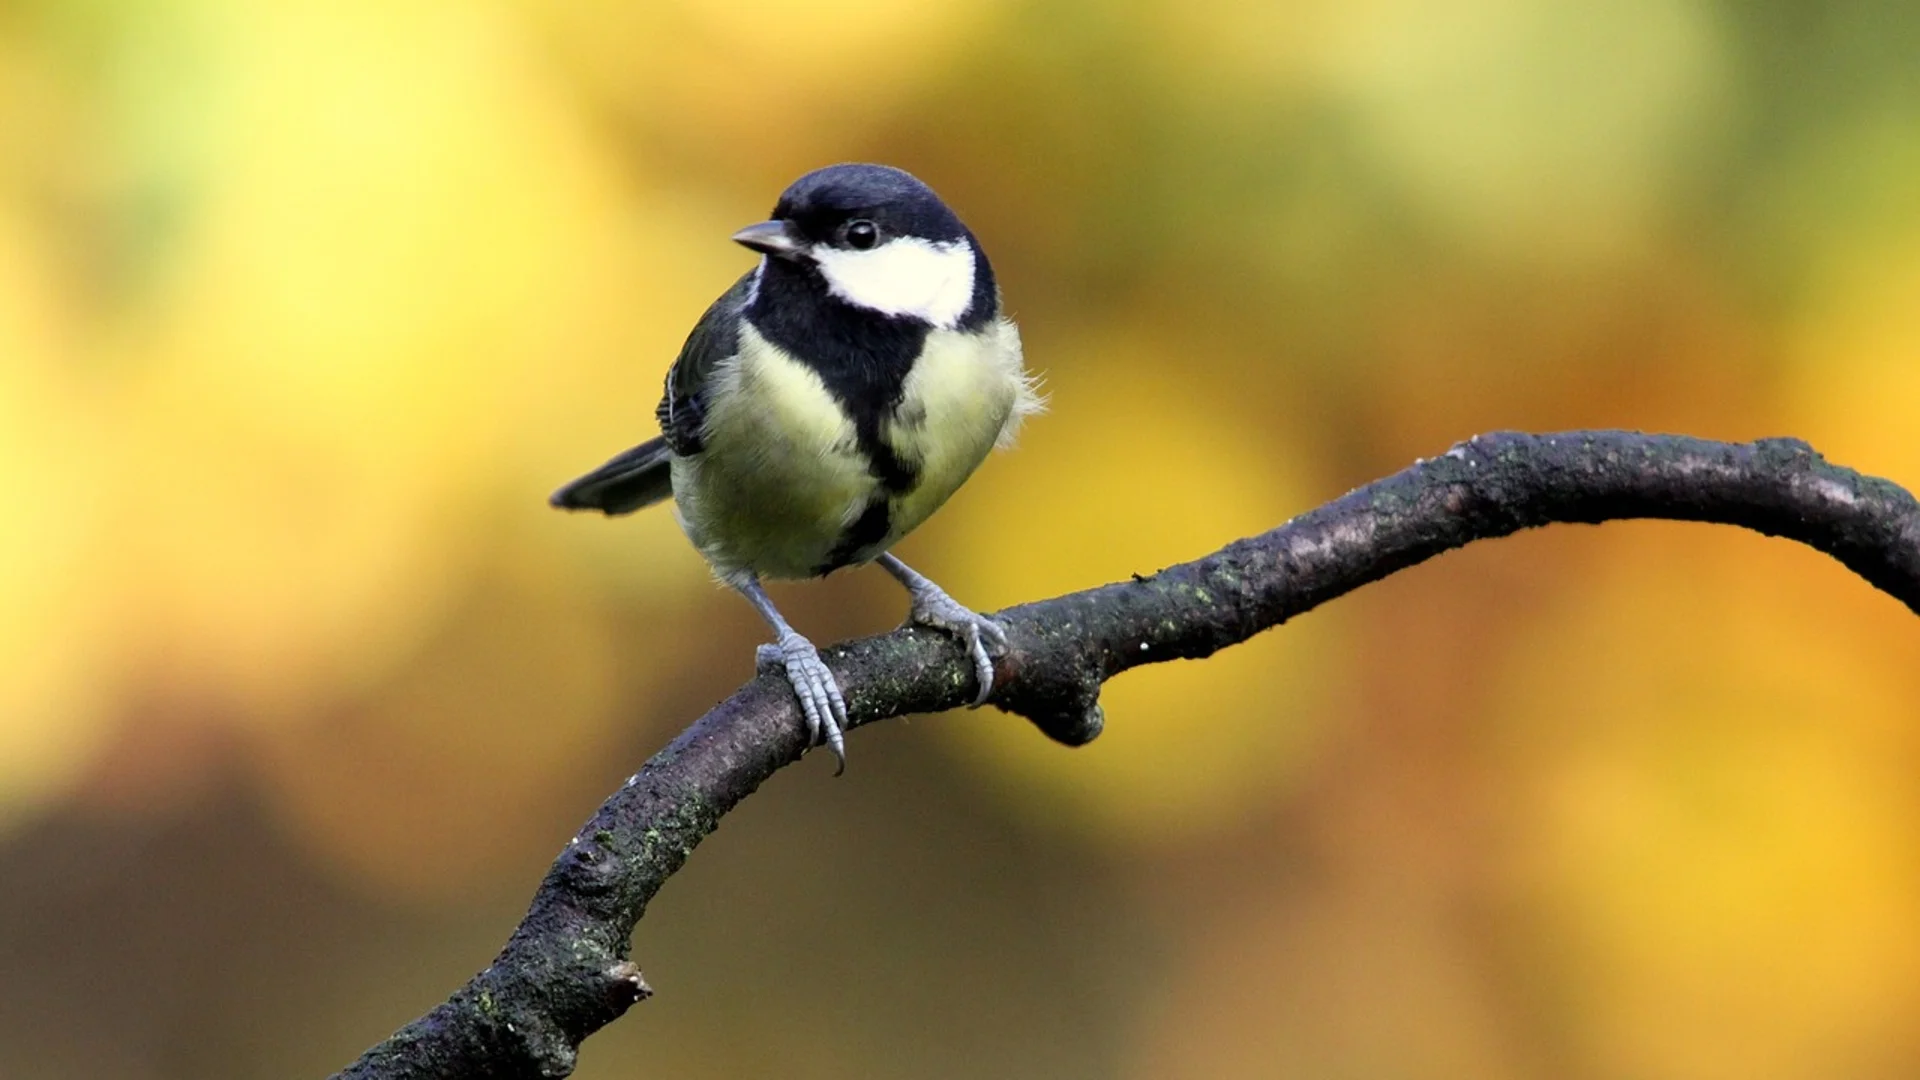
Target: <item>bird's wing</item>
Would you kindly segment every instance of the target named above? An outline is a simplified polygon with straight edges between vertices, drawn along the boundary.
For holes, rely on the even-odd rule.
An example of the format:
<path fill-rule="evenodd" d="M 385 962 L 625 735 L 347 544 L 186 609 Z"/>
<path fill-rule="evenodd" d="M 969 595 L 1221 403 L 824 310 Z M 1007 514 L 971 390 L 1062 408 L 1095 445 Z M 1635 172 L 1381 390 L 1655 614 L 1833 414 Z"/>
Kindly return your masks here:
<path fill-rule="evenodd" d="M 690 333 L 665 381 L 665 391 L 656 413 L 666 443 L 674 453 L 683 457 L 698 454 L 704 447 L 705 391 L 711 374 L 719 362 L 738 352 L 739 320 L 752 290 L 757 270 L 748 272 L 711 305 Z"/>

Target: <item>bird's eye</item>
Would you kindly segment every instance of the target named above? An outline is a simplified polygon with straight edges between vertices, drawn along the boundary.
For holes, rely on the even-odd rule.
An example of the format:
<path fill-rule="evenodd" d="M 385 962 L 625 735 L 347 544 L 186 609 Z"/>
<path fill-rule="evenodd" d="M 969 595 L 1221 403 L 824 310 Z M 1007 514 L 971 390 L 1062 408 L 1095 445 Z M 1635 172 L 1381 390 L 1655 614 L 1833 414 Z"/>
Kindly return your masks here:
<path fill-rule="evenodd" d="M 879 239 L 879 227 L 870 220 L 860 219 L 850 222 L 845 228 L 844 233 L 846 245 L 857 250 L 865 250 L 873 248 Z"/>

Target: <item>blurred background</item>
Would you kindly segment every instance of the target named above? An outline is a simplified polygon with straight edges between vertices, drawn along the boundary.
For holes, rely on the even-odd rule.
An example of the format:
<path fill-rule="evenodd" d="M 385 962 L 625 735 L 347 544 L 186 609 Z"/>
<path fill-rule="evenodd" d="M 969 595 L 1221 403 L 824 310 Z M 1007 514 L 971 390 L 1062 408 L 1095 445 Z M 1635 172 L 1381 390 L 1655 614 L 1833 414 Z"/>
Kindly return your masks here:
<path fill-rule="evenodd" d="M 662 375 L 695 318 L 752 260 L 728 240 L 802 171 L 841 159 L 890 161 L 927 178 L 985 239 L 1053 407 L 902 549 L 906 558 L 983 611 L 1188 560 L 1489 428 L 1637 427 L 1740 440 L 1792 433 L 1859 469 L 1920 487 L 1920 7 L 1903 0 L 1285 0 L 825 0 L 785 6 L 702 0 L 0 0 L 0 1044 L 0 1078 L 221 1078 L 329 1074 L 487 964 L 573 829 L 655 748 L 750 675 L 758 617 L 713 583 L 662 510 L 614 522 L 549 512 L 547 491 L 651 433 Z M 845 779 L 811 758 L 746 802 L 658 898 L 635 943 L 658 997 L 586 1044 L 579 1077 L 1890 1078 L 1920 1075 L 1920 621 L 1819 554 L 1724 527 L 1637 524 L 1551 529 L 1444 556 L 1208 661 L 1133 671 L 1109 685 L 1107 734 L 1075 752 L 992 710 L 862 729 Z M 776 593 L 793 621 L 821 642 L 891 628 L 905 613 L 898 587 L 870 570 Z"/>

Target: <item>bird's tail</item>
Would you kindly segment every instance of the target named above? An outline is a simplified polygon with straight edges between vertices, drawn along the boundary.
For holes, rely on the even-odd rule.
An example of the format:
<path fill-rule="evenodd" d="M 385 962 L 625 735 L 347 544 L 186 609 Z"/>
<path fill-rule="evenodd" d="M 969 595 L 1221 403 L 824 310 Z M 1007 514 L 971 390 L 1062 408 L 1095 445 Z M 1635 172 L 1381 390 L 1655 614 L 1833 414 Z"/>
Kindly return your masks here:
<path fill-rule="evenodd" d="M 671 496 L 671 452 L 662 438 L 657 438 L 619 454 L 592 472 L 568 483 L 550 495 L 550 505 L 567 510 L 597 510 L 609 516 L 631 513 Z"/>

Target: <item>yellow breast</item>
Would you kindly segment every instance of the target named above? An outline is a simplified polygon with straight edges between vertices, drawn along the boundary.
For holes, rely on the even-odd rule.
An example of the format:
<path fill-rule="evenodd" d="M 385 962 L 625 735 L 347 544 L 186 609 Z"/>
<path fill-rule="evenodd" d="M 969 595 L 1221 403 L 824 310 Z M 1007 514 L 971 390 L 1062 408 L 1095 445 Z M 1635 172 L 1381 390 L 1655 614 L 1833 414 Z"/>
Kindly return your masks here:
<path fill-rule="evenodd" d="M 738 355 L 715 370 L 708 393 L 705 450 L 697 456 L 673 460 L 673 487 L 682 525 L 694 544 L 724 578 L 748 571 L 770 577 L 806 577 L 815 573 L 879 486 L 859 451 L 853 426 L 814 370 L 764 339 L 750 324 L 742 324 Z"/>
<path fill-rule="evenodd" d="M 923 522 L 959 488 L 996 445 L 1009 443 L 1023 418 L 1039 409 L 1039 401 L 1024 370 L 1019 336 L 1011 320 L 1000 319 L 983 335 L 937 329 L 929 334 L 923 352 L 903 386 L 902 400 L 883 434 L 901 459 L 918 467 L 918 483 L 909 491 L 891 498 L 889 537 L 868 558 L 878 554 Z"/>
<path fill-rule="evenodd" d="M 743 323 L 738 354 L 715 370 L 708 394 L 705 449 L 695 457 L 673 459 L 673 488 L 680 519 L 691 540 L 724 579 L 751 573 L 774 578 L 812 577 L 834 556 L 853 564 L 868 562 L 920 524 L 950 497 L 995 446 L 1009 441 L 1022 418 L 1040 407 L 1024 369 L 1017 329 L 1003 318 L 982 335 L 934 329 L 902 387 L 901 401 L 882 425 L 881 436 L 917 477 L 911 490 L 889 494 L 874 475 L 848 415 L 816 372 Z M 852 527 L 878 498 L 887 500 L 888 528 L 881 541 L 849 554 L 840 547 Z"/>

